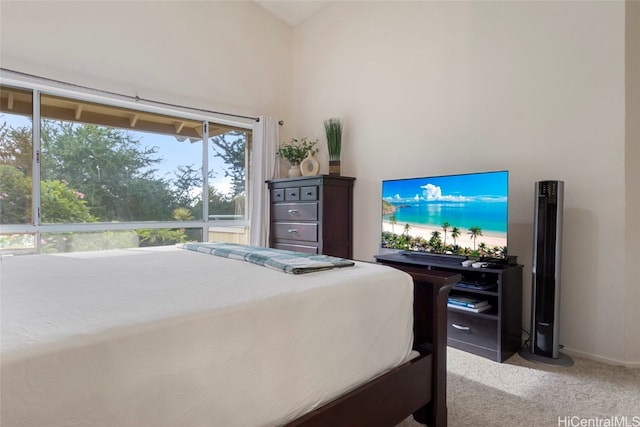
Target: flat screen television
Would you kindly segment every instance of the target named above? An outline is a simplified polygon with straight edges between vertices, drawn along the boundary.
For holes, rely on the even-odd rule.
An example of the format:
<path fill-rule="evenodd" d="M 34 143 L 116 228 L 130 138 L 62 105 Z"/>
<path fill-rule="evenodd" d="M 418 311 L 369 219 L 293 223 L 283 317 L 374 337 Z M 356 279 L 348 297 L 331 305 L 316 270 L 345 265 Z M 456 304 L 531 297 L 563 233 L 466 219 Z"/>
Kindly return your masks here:
<path fill-rule="evenodd" d="M 386 180 L 382 181 L 382 219 L 381 248 L 402 250 L 409 254 L 436 254 L 483 259 L 507 259 L 508 197 L 508 171 L 485 172 L 439 176 Z"/>

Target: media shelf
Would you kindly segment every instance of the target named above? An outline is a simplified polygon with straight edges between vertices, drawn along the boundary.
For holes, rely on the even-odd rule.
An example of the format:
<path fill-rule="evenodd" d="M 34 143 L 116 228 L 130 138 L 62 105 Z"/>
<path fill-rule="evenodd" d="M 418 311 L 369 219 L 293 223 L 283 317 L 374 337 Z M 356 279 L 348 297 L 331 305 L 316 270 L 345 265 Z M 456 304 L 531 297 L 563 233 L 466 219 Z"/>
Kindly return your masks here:
<path fill-rule="evenodd" d="M 519 350 L 521 343 L 522 317 L 522 265 L 505 265 L 500 268 L 483 268 L 463 267 L 460 263 L 449 260 L 440 261 L 435 257 L 406 256 L 400 253 L 394 253 L 375 256 L 377 262 L 395 267 L 408 272 L 414 272 L 421 269 L 441 271 L 460 274 L 461 280 L 452 286 L 449 297 L 454 298 L 459 297 L 486 301 L 491 307 L 485 311 L 474 312 L 449 305 L 448 316 L 447 342 L 449 346 L 463 350 L 500 362 L 504 361 Z"/>

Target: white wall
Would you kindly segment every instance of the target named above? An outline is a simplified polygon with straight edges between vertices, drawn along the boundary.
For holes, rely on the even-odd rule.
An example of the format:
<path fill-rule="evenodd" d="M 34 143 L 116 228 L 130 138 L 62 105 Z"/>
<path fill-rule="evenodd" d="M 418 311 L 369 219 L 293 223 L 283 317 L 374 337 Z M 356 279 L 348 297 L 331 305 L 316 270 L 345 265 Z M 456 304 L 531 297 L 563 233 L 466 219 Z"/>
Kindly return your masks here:
<path fill-rule="evenodd" d="M 627 310 L 626 328 L 627 360 L 640 360 L 640 308 L 640 276 L 638 272 L 638 262 L 640 258 L 640 1 L 626 1 L 626 103 L 627 107 L 626 126 L 626 193 L 627 208 L 626 213 L 626 280 L 627 290 L 626 301 L 631 310 Z"/>
<path fill-rule="evenodd" d="M 640 355 L 625 343 L 625 327 L 638 325 L 637 303 L 626 300 L 625 263 L 625 10 L 622 2 L 337 2 L 294 30 L 293 81 L 294 135 L 322 138 L 322 120 L 338 115 L 346 120 L 343 174 L 357 177 L 355 192 L 355 258 L 369 260 L 378 252 L 380 225 L 380 183 L 382 179 L 504 169 L 510 170 L 509 252 L 518 255 L 524 269 L 523 325 L 529 330 L 534 181 L 554 179 L 565 180 L 564 236 L 560 341 L 568 350 L 615 362 L 640 363 Z"/>
<path fill-rule="evenodd" d="M 252 2 L 138 1 L 91 1 L 87 2 L 53 1 L 28 2 L 3 0 L 0 4 L 0 63 L 1 67 L 86 86 L 175 104 L 245 115 L 271 115 L 286 120 L 289 114 L 291 87 L 291 28 Z"/>

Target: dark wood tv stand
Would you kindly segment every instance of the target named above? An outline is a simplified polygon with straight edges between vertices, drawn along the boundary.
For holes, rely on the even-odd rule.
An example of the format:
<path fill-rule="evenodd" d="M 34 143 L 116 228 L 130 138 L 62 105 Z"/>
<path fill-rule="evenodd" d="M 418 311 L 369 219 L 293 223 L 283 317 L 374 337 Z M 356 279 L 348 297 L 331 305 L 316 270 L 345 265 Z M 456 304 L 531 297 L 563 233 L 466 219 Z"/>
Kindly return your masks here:
<path fill-rule="evenodd" d="M 522 265 L 505 265 L 500 268 L 482 268 L 464 267 L 458 262 L 438 261 L 437 257 L 423 258 L 398 254 L 379 255 L 375 257 L 377 262 L 395 267 L 410 273 L 425 271 L 437 271 L 461 274 L 461 282 L 481 283 L 491 287 L 483 290 L 464 287 L 462 283 L 453 285 L 450 294 L 483 298 L 488 300 L 491 308 L 485 312 L 475 313 L 455 308 L 448 307 L 447 345 L 460 349 L 500 362 L 504 361 L 520 349 L 522 336 Z"/>

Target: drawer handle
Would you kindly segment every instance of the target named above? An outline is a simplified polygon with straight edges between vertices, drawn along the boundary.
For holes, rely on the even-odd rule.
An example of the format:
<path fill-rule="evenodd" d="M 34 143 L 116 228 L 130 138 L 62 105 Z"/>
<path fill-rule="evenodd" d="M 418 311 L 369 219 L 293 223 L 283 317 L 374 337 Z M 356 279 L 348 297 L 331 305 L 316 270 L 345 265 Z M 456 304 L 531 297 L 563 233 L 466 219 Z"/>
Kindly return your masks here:
<path fill-rule="evenodd" d="M 309 196 L 313 195 L 313 193 L 309 191 L 309 192 L 304 193 Z"/>
<path fill-rule="evenodd" d="M 288 233 L 296 233 L 299 231 L 296 229 L 288 229 Z"/>
<path fill-rule="evenodd" d="M 290 192 L 289 194 L 290 196 L 294 196 L 297 194 L 294 192 Z"/>
<path fill-rule="evenodd" d="M 298 212 L 298 210 L 296 209 L 290 209 L 289 208 L 288 213 L 293 214 L 297 214 Z"/>
<path fill-rule="evenodd" d="M 456 329 L 464 331 L 470 331 L 470 327 L 456 324 L 454 323 L 452 323 L 452 326 Z"/>

